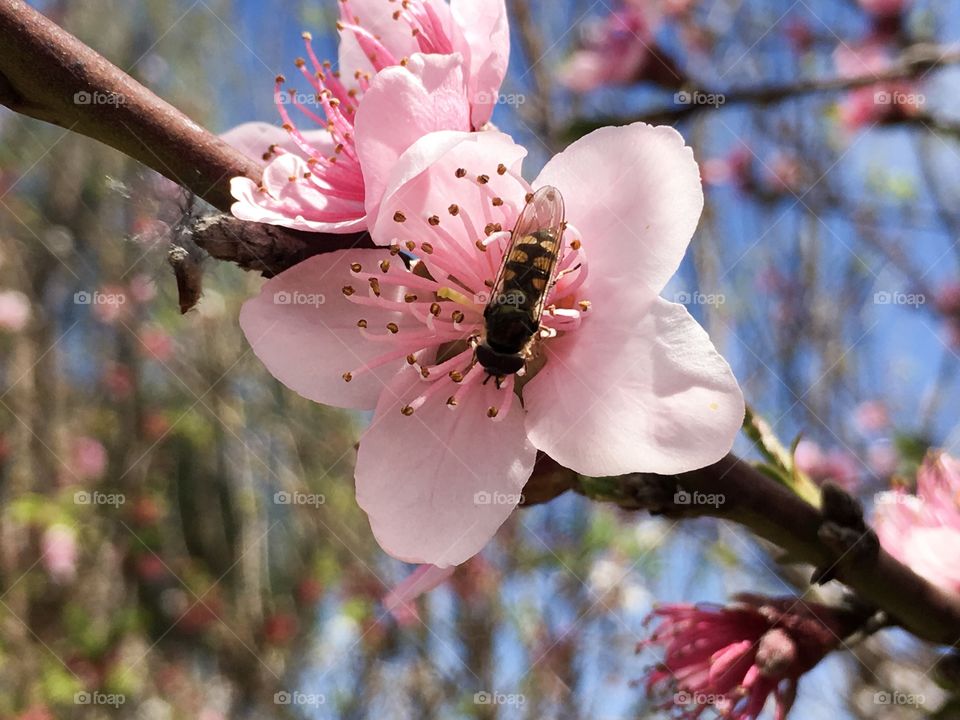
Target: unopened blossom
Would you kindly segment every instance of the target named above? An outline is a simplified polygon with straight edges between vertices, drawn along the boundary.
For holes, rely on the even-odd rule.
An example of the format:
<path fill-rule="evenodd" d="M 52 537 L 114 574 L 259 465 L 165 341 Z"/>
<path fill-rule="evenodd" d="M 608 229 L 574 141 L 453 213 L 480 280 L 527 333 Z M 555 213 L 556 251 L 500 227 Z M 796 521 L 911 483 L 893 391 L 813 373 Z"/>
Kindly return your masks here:
<path fill-rule="evenodd" d="M 583 24 L 581 45 L 565 62 L 559 72 L 560 83 L 577 92 L 585 92 L 604 86 L 625 85 L 647 81 L 671 88 L 680 87 L 683 83 L 682 75 L 657 43 L 655 36 L 660 20 L 648 4 L 628 3 L 602 18 Z"/>
<path fill-rule="evenodd" d="M 352 232 L 367 228 L 368 201 L 378 199 L 386 172 L 402 151 L 424 134 L 437 130 L 479 130 L 489 121 L 505 74 L 509 52 L 509 34 L 504 0 L 477 2 L 470 0 L 405 0 L 338 0 L 340 41 L 338 69 L 316 57 L 309 32 L 304 34 L 306 57 L 295 61 L 308 92 L 286 89 L 283 75 L 276 78 L 275 101 L 283 123 L 282 130 L 263 123 L 247 123 L 225 134 L 225 139 L 243 151 L 270 161 L 259 184 L 243 176 L 232 179 L 233 214 L 241 219 L 319 232 Z M 305 130 L 294 121 L 294 110 L 319 129 Z M 384 98 L 393 101 L 387 109 Z"/>
<path fill-rule="evenodd" d="M 960 565 L 957 561 L 957 550 L 960 546 L 960 461 L 945 453 L 935 453 L 927 457 L 917 473 L 916 494 L 910 494 L 901 489 L 881 494 L 876 500 L 874 526 L 883 547 L 893 556 L 933 583 L 953 592 L 960 592 Z"/>
<path fill-rule="evenodd" d="M 305 397 L 329 405 L 375 411 L 372 423 L 361 439 L 356 466 L 357 497 L 381 545 L 396 558 L 443 567 L 461 563 L 481 549 L 515 508 L 540 449 L 562 465 L 587 475 L 603 476 L 642 471 L 672 474 L 714 463 L 728 451 L 743 418 L 743 398 L 729 367 L 685 309 L 658 297 L 680 262 L 699 219 L 703 200 L 696 161 L 675 130 L 638 124 L 595 131 L 552 159 L 531 185 L 520 174 L 525 150 L 502 133 L 435 133 L 420 140 L 396 163 L 371 233 L 382 249 L 341 251 L 309 259 L 265 283 L 260 296 L 245 303 L 239 320 L 252 348 L 274 376 Z M 535 349 L 522 373 L 493 378 L 475 361 L 474 348 L 484 334 L 484 314 L 513 226 L 535 188 L 566 204 L 566 222 L 558 279 L 548 290 Z"/>
<path fill-rule="evenodd" d="M 756 720 L 771 695 L 774 699 L 777 720 L 783 720 L 793 705 L 799 678 L 811 669 L 853 629 L 846 614 L 833 608 L 793 598 L 773 598 L 744 594 L 736 597 L 734 604 L 726 606 L 675 604 L 656 608 L 647 620 L 658 623 L 650 637 L 638 646 L 638 651 L 657 645 L 665 651 L 663 661 L 649 672 L 646 683 L 648 693 L 655 698 L 671 697 L 662 707 L 672 708 L 679 718 L 699 718 L 709 706 L 721 717 L 736 720 Z"/>

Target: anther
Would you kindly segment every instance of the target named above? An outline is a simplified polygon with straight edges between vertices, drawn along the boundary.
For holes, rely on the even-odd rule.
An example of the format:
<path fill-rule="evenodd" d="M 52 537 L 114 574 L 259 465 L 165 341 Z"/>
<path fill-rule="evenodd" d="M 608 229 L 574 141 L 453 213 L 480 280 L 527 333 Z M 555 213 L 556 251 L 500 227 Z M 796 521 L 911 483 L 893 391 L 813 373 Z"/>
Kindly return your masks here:
<path fill-rule="evenodd" d="M 449 214 L 452 216 L 457 216 L 460 211 L 458 204 L 451 204 L 448 209 Z"/>
<path fill-rule="evenodd" d="M 467 173 L 466 169 L 462 168 L 458 168 L 455 173 L 455 174 L 457 178 L 461 178 L 466 177 Z"/>
<path fill-rule="evenodd" d="M 430 377 L 430 373 L 429 369 L 425 367 L 421 367 L 420 369 L 420 373 L 423 378 L 426 379 Z"/>
<path fill-rule="evenodd" d="M 405 303 L 412 303 L 417 301 L 417 295 L 407 293 L 409 294 L 405 294 L 404 299 Z"/>
<path fill-rule="evenodd" d="M 303 58 L 299 57 L 297 58 L 296 58 L 294 63 L 297 68 L 301 68 L 305 67 L 306 63 L 306 62 Z"/>
<path fill-rule="evenodd" d="M 477 179 L 478 183 L 483 184 L 481 185 L 486 184 L 489 182 L 490 178 L 488 175 L 484 174 L 477 176 Z"/>
<path fill-rule="evenodd" d="M 426 254 L 433 254 L 434 250 L 433 246 L 427 242 L 421 243 L 421 250 Z"/>
<path fill-rule="evenodd" d="M 344 295 L 349 297 L 355 293 L 355 289 L 351 286 L 347 285 L 342 288 L 342 291 Z"/>
<path fill-rule="evenodd" d="M 406 216 L 400 211 L 396 211 L 393 217 L 393 220 L 398 223 L 402 223 L 406 221 Z"/>
<path fill-rule="evenodd" d="M 446 403 L 448 406 L 453 407 L 457 406 L 458 402 L 454 396 L 450 396 L 447 400 Z"/>
<path fill-rule="evenodd" d="M 574 239 L 570 244 L 571 249 L 575 250 L 579 250 L 581 248 L 582 244 L 580 240 L 578 239 Z"/>
<path fill-rule="evenodd" d="M 411 416 L 414 412 L 414 408 L 409 405 L 405 405 L 401 410 L 401 413 L 405 416 Z"/>
<path fill-rule="evenodd" d="M 411 354 L 410 354 L 406 356 L 406 361 L 409 365 L 413 365 L 416 364 L 416 359 L 415 355 Z"/>
<path fill-rule="evenodd" d="M 366 319 L 361 319 L 357 321 L 357 327 L 363 329 L 367 328 L 368 327 L 368 323 Z"/>
<path fill-rule="evenodd" d="M 462 373 L 458 371 L 451 371 L 449 374 L 450 379 L 455 383 L 459 383 L 463 381 L 464 377 Z"/>
<path fill-rule="evenodd" d="M 389 332 L 393 334 L 397 334 L 399 331 L 399 327 L 396 323 L 392 322 L 387 324 L 387 328 Z"/>
<path fill-rule="evenodd" d="M 497 170 L 498 175 L 504 175 L 507 171 L 507 167 L 503 164 L 502 163 L 498 165 Z"/>
<path fill-rule="evenodd" d="M 305 31 L 301 33 L 301 35 L 302 39 L 306 41 L 312 41 L 313 38 L 311 33 L 307 31 Z"/>
<path fill-rule="evenodd" d="M 584 312 L 588 311 L 591 307 L 591 302 L 587 300 L 582 300 L 578 302 L 579 308 Z"/>
<path fill-rule="evenodd" d="M 414 251 L 416 247 L 416 243 L 412 240 L 408 240 L 405 244 L 406 248 L 410 251 Z"/>
<path fill-rule="evenodd" d="M 452 313 L 452 319 L 454 323 L 460 323 L 464 320 L 465 316 L 462 311 L 457 310 Z"/>
<path fill-rule="evenodd" d="M 388 273 L 390 266 L 390 262 L 387 258 L 378 263 L 380 268 L 383 273 Z M 399 253 L 399 248 L 398 251 Z"/>
<path fill-rule="evenodd" d="M 438 226 L 440 223 L 440 219 L 437 215 L 433 215 L 428 218 L 428 223 L 432 226 Z"/>
<path fill-rule="evenodd" d="M 281 74 L 278 74 L 275 78 L 275 82 L 279 84 L 282 84 L 286 82 L 285 76 Z"/>
<path fill-rule="evenodd" d="M 488 408 L 487 413 L 488 418 L 492 418 L 491 419 L 495 418 L 498 414 L 499 410 L 495 407 L 490 407 Z"/>
<path fill-rule="evenodd" d="M 354 273 L 358 273 L 362 271 L 362 266 L 359 262 L 355 262 L 350 265 L 351 269 Z"/>
<path fill-rule="evenodd" d="M 379 297 L 381 294 L 380 284 L 378 279 L 372 276 L 369 280 L 369 285 L 375 296 Z"/>
<path fill-rule="evenodd" d="M 439 303 L 435 302 L 430 305 L 430 313 L 435 317 L 439 316 L 441 312 L 441 307 Z"/>
<path fill-rule="evenodd" d="M 475 244 L 478 249 L 483 252 L 487 252 L 487 247 L 485 243 L 481 240 L 477 240 Z"/>
<path fill-rule="evenodd" d="M 502 206 L 504 203 L 503 199 L 499 197 L 494 197 L 491 202 L 493 206 L 498 207 Z"/>
<path fill-rule="evenodd" d="M 342 377 L 344 381 L 349 383 L 353 378 L 353 377 L 352 373 L 348 372 L 342 373 Z"/>

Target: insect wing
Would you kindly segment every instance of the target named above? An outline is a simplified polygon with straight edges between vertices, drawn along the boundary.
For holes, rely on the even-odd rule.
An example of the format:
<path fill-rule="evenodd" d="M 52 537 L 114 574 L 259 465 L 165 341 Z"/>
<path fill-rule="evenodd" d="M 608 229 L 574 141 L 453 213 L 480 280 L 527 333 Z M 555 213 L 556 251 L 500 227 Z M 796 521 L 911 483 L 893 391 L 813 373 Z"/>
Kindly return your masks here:
<path fill-rule="evenodd" d="M 553 187 L 547 186 L 536 191 L 521 213 L 512 232 L 510 243 L 505 253 L 490 301 L 491 305 L 512 304 L 525 310 L 535 325 L 539 322 L 549 290 L 555 281 L 563 254 L 564 204 L 560 191 Z"/>

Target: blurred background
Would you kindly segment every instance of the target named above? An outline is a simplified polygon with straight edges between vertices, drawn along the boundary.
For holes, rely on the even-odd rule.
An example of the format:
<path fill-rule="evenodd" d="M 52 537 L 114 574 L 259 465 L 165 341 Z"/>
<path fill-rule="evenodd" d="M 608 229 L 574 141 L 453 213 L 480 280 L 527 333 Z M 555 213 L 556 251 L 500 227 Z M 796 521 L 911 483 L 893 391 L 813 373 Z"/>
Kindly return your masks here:
<path fill-rule="evenodd" d="M 239 307 L 263 281 L 231 266 L 205 263 L 205 294 L 197 309 L 181 317 L 165 250 L 186 216 L 203 211 L 167 182 L 108 147 L 0 108 L 0 718 L 461 718 L 629 718 L 657 716 L 638 683 L 657 656 L 634 652 L 653 602 L 723 601 L 735 592 L 806 593 L 805 575 L 778 568 L 770 550 L 737 528 L 706 520 L 675 522 L 619 511 L 571 494 L 513 515 L 490 547 L 419 604 L 419 617 L 387 615 L 380 598 L 411 570 L 380 552 L 352 495 L 353 448 L 365 418 L 308 403 L 273 380 L 253 357 L 237 325 Z M 596 127 L 639 120 L 674 124 L 694 148 L 704 179 L 708 204 L 687 260 L 664 296 L 689 305 L 734 367 L 749 402 L 787 444 L 800 437 L 796 460 L 817 480 L 833 479 L 869 503 L 893 482 L 910 483 L 917 463 L 930 445 L 956 449 L 960 332 L 960 109 L 959 6 L 929 0 L 709 0 L 508 0 L 513 39 L 511 66 L 493 121 L 529 148 L 528 177 L 565 144 Z M 244 0 L 40 0 L 30 3 L 216 133 L 250 119 L 279 123 L 272 100 L 274 75 L 293 75 L 302 30 L 312 31 L 319 56 L 336 59 L 334 0 L 259 2 Z M 949 717 L 945 695 L 930 679 L 933 651 L 894 631 L 831 657 L 803 679 L 793 718 Z M 920 50 L 933 58 L 901 79 L 868 81 Z M 877 707 L 875 691 L 923 693 L 922 707 Z M 305 493 L 311 501 L 292 505 L 289 493 Z"/>

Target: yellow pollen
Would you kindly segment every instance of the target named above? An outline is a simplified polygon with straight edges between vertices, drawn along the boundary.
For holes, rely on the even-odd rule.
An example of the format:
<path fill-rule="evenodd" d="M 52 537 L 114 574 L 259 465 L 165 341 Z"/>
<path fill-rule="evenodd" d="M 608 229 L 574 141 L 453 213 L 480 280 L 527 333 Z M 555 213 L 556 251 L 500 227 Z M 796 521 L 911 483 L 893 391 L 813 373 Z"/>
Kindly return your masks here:
<path fill-rule="evenodd" d="M 461 383 L 464 377 L 462 373 L 458 371 L 451 371 L 449 374 L 450 379 L 454 382 L 457 383 Z"/>
<path fill-rule="evenodd" d="M 390 261 L 384 258 L 379 264 L 380 269 L 384 273 L 388 273 L 390 266 Z"/>
<path fill-rule="evenodd" d="M 450 300 L 458 304 L 469 307 L 473 307 L 475 304 L 472 300 L 465 295 L 454 289 L 449 287 L 441 287 L 436 293 L 438 298 Z"/>
<path fill-rule="evenodd" d="M 578 302 L 579 308 L 584 312 L 588 311 L 591 307 L 590 301 L 586 300 L 582 300 Z"/>

